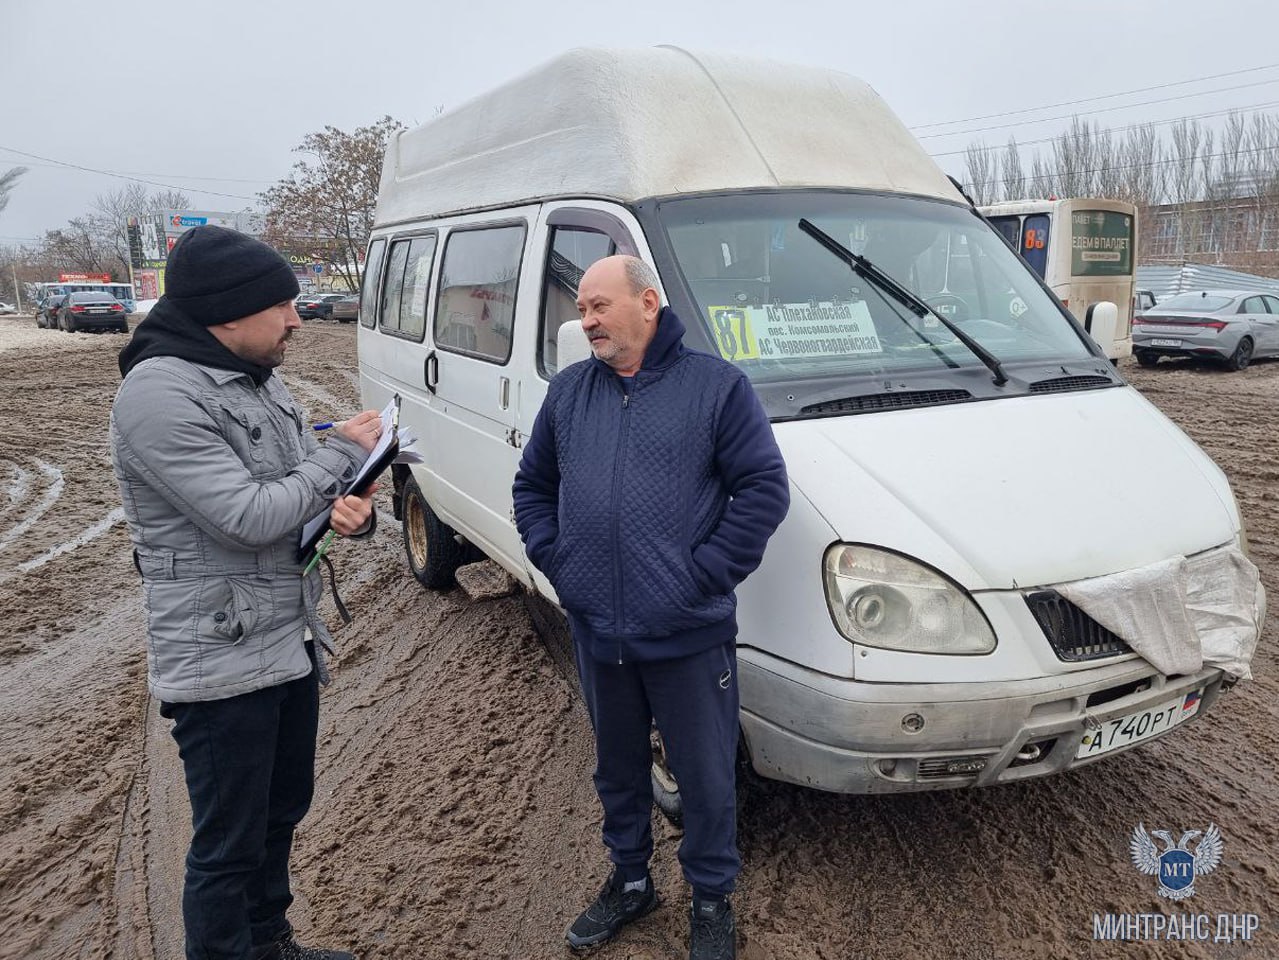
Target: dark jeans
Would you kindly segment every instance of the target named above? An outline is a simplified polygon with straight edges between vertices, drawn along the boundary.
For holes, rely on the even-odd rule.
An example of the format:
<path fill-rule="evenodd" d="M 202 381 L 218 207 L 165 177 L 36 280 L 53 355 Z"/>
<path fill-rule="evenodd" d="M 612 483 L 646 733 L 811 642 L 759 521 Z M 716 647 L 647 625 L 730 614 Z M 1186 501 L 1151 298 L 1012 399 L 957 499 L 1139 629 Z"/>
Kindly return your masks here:
<path fill-rule="evenodd" d="M 594 780 L 604 811 L 603 838 L 612 860 L 627 881 L 644 877 L 652 853 L 651 816 L 652 805 L 650 729 L 654 720 L 662 736 L 671 770 L 678 782 L 683 808 L 684 835 L 678 853 L 685 877 L 698 896 L 722 896 L 732 892 L 741 864 L 736 842 L 735 758 L 739 734 L 737 667 L 733 643 L 682 658 L 620 664 L 594 660 L 579 642 L 574 644 L 584 695 L 596 736 L 597 763 Z"/>
<path fill-rule="evenodd" d="M 318 673 L 314 668 L 309 676 L 247 694 L 214 701 L 161 704 L 160 715 L 175 721 L 172 732 L 182 758 L 193 817 L 193 839 L 187 856 L 183 904 L 187 960 L 255 960 L 278 938 L 292 931 L 285 914 L 292 901 L 287 867 L 295 828 L 305 815 L 312 799 L 318 714 Z"/>

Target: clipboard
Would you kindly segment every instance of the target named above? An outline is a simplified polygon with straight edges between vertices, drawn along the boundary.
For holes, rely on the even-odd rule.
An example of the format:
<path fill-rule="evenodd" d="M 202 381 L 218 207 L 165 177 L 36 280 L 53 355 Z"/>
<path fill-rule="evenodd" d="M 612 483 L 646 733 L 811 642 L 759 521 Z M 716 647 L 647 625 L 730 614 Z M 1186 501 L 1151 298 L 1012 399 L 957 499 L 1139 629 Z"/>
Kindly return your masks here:
<path fill-rule="evenodd" d="M 339 496 L 363 495 L 382 472 L 389 467 L 399 454 L 400 448 L 398 429 L 400 398 L 397 393 L 381 413 L 382 433 L 378 443 L 370 453 L 353 478 Z M 306 523 L 302 529 L 297 557 L 299 562 L 305 565 L 310 562 L 314 550 L 330 528 L 331 505 Z"/>

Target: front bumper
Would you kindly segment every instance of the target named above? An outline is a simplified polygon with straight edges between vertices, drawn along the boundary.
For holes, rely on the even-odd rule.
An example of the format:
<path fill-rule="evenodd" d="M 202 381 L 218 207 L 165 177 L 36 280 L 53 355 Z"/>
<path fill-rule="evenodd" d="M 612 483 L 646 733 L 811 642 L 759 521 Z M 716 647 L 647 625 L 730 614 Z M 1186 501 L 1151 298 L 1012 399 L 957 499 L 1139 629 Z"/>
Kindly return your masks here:
<path fill-rule="evenodd" d="M 1076 759 L 1077 750 L 1089 725 L 1158 706 L 1179 695 L 1203 689 L 1199 714 L 1211 708 L 1222 690 L 1223 673 L 1212 667 L 1181 677 L 1164 677 L 1145 661 L 1132 659 L 1081 673 L 1017 682 L 924 684 L 872 684 L 818 674 L 752 649 L 742 647 L 738 653 L 743 735 L 755 770 L 764 776 L 840 793 L 889 793 L 988 785 L 1041 776 L 1084 765 L 1141 745 L 1137 742 L 1089 759 Z"/>

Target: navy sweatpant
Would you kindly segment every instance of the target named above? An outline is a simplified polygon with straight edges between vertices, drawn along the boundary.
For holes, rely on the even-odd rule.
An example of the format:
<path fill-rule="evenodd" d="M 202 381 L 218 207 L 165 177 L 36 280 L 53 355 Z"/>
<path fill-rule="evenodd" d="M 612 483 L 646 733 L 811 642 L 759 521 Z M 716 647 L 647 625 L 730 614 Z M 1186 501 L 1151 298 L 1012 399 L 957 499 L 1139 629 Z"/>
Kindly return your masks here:
<path fill-rule="evenodd" d="M 652 806 L 650 728 L 654 719 L 664 741 L 670 767 L 679 784 L 684 816 L 684 836 L 678 853 L 684 875 L 698 896 L 722 896 L 732 892 L 741 863 L 736 844 L 735 758 L 739 732 L 739 698 L 734 644 L 730 643 L 684 658 L 622 664 L 594 660 L 581 643 L 573 644 L 584 694 L 596 736 L 597 760 L 594 782 L 604 810 L 603 838 L 611 858 L 628 881 L 644 877 L 652 851 L 651 818 Z"/>

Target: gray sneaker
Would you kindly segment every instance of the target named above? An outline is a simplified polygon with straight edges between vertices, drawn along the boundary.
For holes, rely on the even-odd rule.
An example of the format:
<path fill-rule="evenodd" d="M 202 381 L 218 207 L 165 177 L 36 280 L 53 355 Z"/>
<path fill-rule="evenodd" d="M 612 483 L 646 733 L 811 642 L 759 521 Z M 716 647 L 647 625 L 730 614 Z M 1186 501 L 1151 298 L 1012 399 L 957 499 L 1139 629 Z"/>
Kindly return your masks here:
<path fill-rule="evenodd" d="M 702 900 L 694 898 L 690 912 L 690 960 L 736 960 L 736 935 L 734 915 L 729 901 Z"/>
<path fill-rule="evenodd" d="M 574 922 L 565 933 L 569 946 L 574 949 L 583 949 L 601 944 L 614 938 L 625 925 L 651 912 L 659 904 L 652 878 L 648 877 L 644 891 L 624 891 L 625 882 L 616 867 L 594 901 Z"/>

